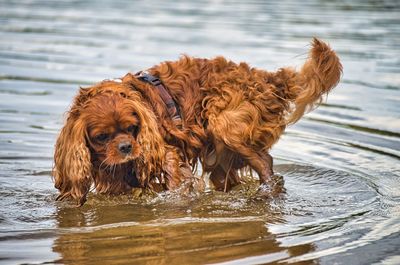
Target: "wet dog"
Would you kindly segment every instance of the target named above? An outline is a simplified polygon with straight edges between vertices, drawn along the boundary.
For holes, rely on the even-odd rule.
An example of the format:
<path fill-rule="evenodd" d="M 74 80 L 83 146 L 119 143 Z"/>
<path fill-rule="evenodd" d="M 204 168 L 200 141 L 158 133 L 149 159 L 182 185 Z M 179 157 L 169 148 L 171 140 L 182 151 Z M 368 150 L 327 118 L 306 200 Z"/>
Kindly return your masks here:
<path fill-rule="evenodd" d="M 271 72 L 249 67 L 246 63 L 237 64 L 222 57 L 211 59 L 194 58 L 186 56 L 177 61 L 164 62 L 149 69 L 147 73 L 128 74 L 119 81 L 104 81 L 91 87 L 81 89 L 75 99 L 56 143 L 53 174 L 56 188 L 60 191 L 59 200 L 70 198 L 77 200 L 79 205 L 83 204 L 92 184 L 99 193 L 114 194 L 128 193 L 133 187 L 173 190 L 198 180 L 192 171 L 200 161 L 203 171 L 210 174 L 210 178 L 216 189 L 226 191 L 240 183 L 243 169 L 248 168 L 256 171 L 262 184 L 269 184 L 273 173 L 272 158 L 269 154 L 272 145 L 277 142 L 287 126 L 299 120 L 306 111 L 312 109 L 339 81 L 343 69 L 336 54 L 328 45 L 314 38 L 308 59 L 299 71 L 292 68 L 284 68 Z"/>

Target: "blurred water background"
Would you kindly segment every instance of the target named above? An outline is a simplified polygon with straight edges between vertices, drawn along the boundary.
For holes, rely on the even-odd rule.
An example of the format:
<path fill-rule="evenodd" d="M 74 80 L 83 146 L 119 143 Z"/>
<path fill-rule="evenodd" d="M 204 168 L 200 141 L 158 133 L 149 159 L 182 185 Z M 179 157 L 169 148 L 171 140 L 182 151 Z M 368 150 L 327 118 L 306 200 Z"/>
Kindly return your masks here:
<path fill-rule="evenodd" d="M 212 263 L 233 264 L 400 264 L 400 3 L 396 0 L 344 0 L 220 1 L 216 0 L 184 1 L 93 1 L 0 0 L 0 264 L 208 264 Z M 294 126 L 290 127 L 272 152 L 277 164 L 275 170 L 284 176 L 287 191 L 284 196 L 266 201 L 256 196 L 257 182 L 244 185 L 227 194 L 211 191 L 198 198 L 170 198 L 167 193 L 151 199 L 134 200 L 128 196 L 110 197 L 91 195 L 87 204 L 78 209 L 67 203 L 55 203 L 56 193 L 50 175 L 54 142 L 63 122 L 64 116 L 79 86 L 87 86 L 104 79 L 122 77 L 125 73 L 145 69 L 164 60 L 173 60 L 184 54 L 201 57 L 225 56 L 237 62 L 245 61 L 254 66 L 272 71 L 284 66 L 300 66 L 306 58 L 310 40 L 314 35 L 328 42 L 339 54 L 344 67 L 344 78 L 325 103 Z"/>

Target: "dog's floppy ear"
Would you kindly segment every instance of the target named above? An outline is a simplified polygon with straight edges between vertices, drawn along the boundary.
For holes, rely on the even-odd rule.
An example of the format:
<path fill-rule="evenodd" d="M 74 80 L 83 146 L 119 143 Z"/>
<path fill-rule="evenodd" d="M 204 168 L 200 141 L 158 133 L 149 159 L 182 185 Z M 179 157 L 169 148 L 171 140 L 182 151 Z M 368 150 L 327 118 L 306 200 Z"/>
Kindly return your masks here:
<path fill-rule="evenodd" d="M 53 172 L 52 173 L 56 188 L 60 191 L 60 195 L 57 198 L 57 200 L 62 200 L 69 197 L 78 201 L 78 205 L 82 205 L 86 201 L 86 197 L 92 183 L 92 169 L 89 150 L 86 143 L 86 130 L 84 122 L 79 118 L 80 114 L 80 106 L 82 102 L 81 94 L 77 96 L 71 110 L 68 114 L 67 120 L 58 137 L 55 148 Z"/>
<path fill-rule="evenodd" d="M 146 170 L 143 172 L 145 175 L 149 175 L 155 172 L 160 169 L 165 156 L 165 145 L 164 140 L 159 131 L 157 119 L 153 112 L 149 111 L 149 109 L 141 106 L 137 103 L 136 108 L 138 111 L 138 115 L 141 121 L 141 128 L 138 137 L 138 141 L 142 147 L 143 157 L 146 165 L 144 166 Z"/>

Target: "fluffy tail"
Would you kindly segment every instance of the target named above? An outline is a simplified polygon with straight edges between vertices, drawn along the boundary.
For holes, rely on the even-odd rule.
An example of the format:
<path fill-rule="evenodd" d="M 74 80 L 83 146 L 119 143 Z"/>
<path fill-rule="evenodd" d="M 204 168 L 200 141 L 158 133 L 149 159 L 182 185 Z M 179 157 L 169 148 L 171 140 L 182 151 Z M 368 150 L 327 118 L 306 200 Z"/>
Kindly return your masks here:
<path fill-rule="evenodd" d="M 293 108 L 288 117 L 287 123 L 292 124 L 299 120 L 303 116 L 305 112 L 312 110 L 317 104 L 321 102 L 323 94 L 326 94 L 338 84 L 342 73 L 342 66 L 335 52 L 325 43 L 315 38 L 312 40 L 312 48 L 309 54 L 309 58 L 305 63 L 299 72 L 295 74 L 295 86 L 291 92 L 291 95 L 294 91 L 295 96 L 293 99 Z"/>

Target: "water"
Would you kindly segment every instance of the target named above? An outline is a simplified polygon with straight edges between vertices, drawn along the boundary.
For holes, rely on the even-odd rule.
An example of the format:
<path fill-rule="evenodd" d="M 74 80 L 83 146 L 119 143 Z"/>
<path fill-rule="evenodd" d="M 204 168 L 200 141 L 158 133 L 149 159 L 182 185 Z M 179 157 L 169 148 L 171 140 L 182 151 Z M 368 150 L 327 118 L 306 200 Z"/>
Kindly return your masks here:
<path fill-rule="evenodd" d="M 317 0 L 268 2 L 264 1 L 114 1 L 0 1 L 0 264 L 31 264 L 54 263 L 77 264 L 256 264 L 273 263 L 336 264 L 400 264 L 400 6 L 398 1 L 327 1 Z M 271 70 L 290 65 L 301 66 L 313 35 L 329 42 L 339 54 L 344 66 L 343 80 L 320 108 L 304 117 L 298 124 L 289 128 L 272 152 L 277 164 L 275 170 L 284 176 L 287 193 L 278 198 L 266 200 L 256 195 L 257 183 L 246 184 L 227 194 L 210 190 L 199 197 L 177 198 L 170 194 L 136 199 L 129 196 L 109 197 L 91 194 L 87 203 L 81 208 L 54 201 L 57 193 L 50 178 L 54 143 L 65 113 L 78 87 L 144 69 L 165 60 L 174 60 L 182 53 L 203 57 L 223 55 L 235 61 L 245 61 L 256 67 Z"/>

